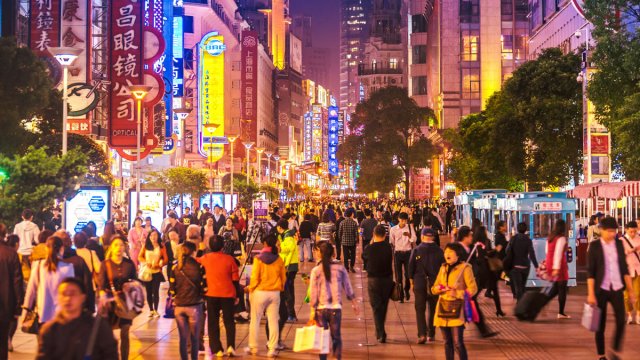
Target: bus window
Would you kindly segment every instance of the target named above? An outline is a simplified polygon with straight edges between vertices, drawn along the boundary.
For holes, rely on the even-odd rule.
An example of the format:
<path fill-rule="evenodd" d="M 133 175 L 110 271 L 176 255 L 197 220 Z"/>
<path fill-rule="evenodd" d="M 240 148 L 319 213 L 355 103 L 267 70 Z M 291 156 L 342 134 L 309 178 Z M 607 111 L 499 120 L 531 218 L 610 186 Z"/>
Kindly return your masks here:
<path fill-rule="evenodd" d="M 527 226 L 527 232 L 525 232 L 529 234 L 531 233 L 530 216 L 532 215 L 528 214 L 523 214 L 522 217 L 522 222 L 524 222 Z"/>
<path fill-rule="evenodd" d="M 573 237 L 574 235 L 574 214 L 570 213 L 567 213 L 566 216 L 566 220 L 568 233 L 569 237 Z"/>
<path fill-rule="evenodd" d="M 538 239 L 543 238 L 547 238 L 551 232 L 556 221 L 562 219 L 562 214 L 534 214 L 534 222 L 533 237 Z"/>

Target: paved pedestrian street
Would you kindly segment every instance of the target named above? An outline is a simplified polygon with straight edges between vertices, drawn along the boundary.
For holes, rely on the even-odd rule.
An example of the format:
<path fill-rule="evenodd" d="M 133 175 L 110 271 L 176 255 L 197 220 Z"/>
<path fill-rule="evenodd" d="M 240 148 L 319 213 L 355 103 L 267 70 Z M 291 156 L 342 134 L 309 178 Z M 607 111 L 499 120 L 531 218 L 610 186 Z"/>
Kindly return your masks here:
<path fill-rule="evenodd" d="M 493 339 L 481 339 L 473 323 L 468 325 L 465 337 L 470 359 L 505 360 L 595 359 L 595 345 L 592 334 L 580 326 L 580 318 L 586 291 L 585 285 L 570 289 L 567 307 L 571 320 L 556 320 L 557 301 L 552 301 L 535 323 L 518 322 L 513 315 L 513 302 L 508 288 L 502 285 L 501 292 L 503 304 L 508 314 L 506 318 L 496 318 L 492 300 L 481 295 L 479 299 L 489 326 L 501 334 Z M 348 303 L 344 308 L 342 335 L 344 344 L 343 359 L 444 359 L 443 343 L 438 331 L 435 344 L 415 345 L 417 334 L 413 298 L 407 303 L 390 302 L 386 325 L 388 339 L 386 344 L 376 344 L 373 319 L 366 292 L 367 274 L 359 270 L 350 276 L 361 306 L 361 313 L 357 317 Z M 148 319 L 146 311 L 135 319 L 131 334 L 131 359 L 179 359 L 177 327 L 174 320 L 161 318 Z M 290 348 L 294 347 L 295 329 L 303 326 L 308 319 L 309 305 L 301 303 L 306 290 L 299 275 L 296 285 L 298 316 L 298 324 L 287 324 L 283 332 L 284 342 Z M 37 347 L 36 336 L 23 334 L 19 330 L 13 342 L 15 350 L 8 357 L 13 360 L 34 359 Z M 261 346 L 259 354 L 254 357 L 244 354 L 243 350 L 248 341 L 248 324 L 237 324 L 237 353 L 240 358 L 266 358 L 266 339 L 262 330 L 260 341 Z M 628 325 L 627 330 L 624 359 L 635 359 L 640 358 L 640 348 L 637 344 L 640 333 L 640 325 Z M 316 359 L 315 355 L 295 353 L 289 349 L 279 353 L 278 359 Z M 613 319 L 610 313 L 607 335 L 607 346 L 611 337 Z M 313 264 L 303 263 L 301 272 L 309 272 Z M 161 291 L 167 292 L 164 284 Z"/>

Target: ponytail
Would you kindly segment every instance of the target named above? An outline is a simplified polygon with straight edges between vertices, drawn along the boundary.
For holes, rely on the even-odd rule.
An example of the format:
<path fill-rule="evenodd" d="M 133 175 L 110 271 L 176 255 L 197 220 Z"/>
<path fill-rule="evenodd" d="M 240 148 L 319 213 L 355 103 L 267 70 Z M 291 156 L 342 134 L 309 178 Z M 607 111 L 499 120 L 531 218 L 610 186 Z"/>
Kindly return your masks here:
<path fill-rule="evenodd" d="M 321 254 L 321 260 L 323 272 L 325 276 L 325 279 L 327 282 L 331 282 L 331 266 L 334 250 L 333 246 L 328 242 L 325 241 L 318 244 L 318 248 Z"/>
<path fill-rule="evenodd" d="M 277 239 L 276 235 L 272 234 L 271 234 L 262 239 L 264 240 L 263 241 L 266 245 L 268 247 L 271 249 L 272 254 L 277 255 L 278 255 L 277 240 Z"/>
<path fill-rule="evenodd" d="M 177 247 L 177 260 L 178 258 L 177 270 L 182 270 L 188 258 L 191 257 L 196 250 L 196 245 L 192 242 L 188 241 Z"/>
<path fill-rule="evenodd" d="M 51 236 L 46 240 L 47 252 L 47 256 L 45 260 L 45 265 L 49 272 L 53 272 L 57 271 L 57 267 L 59 262 L 59 255 L 60 251 L 63 247 L 63 242 L 61 238 L 57 236 Z"/>

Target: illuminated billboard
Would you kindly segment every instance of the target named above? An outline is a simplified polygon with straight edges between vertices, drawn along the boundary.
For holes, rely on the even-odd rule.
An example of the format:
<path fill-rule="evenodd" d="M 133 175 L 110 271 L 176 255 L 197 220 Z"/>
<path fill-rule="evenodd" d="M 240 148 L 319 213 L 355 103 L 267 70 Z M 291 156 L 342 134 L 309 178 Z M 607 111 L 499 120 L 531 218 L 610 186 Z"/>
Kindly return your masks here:
<path fill-rule="evenodd" d="M 198 150 L 201 155 L 208 158 L 208 162 L 215 162 L 222 158 L 226 140 L 224 136 L 224 71 L 225 67 L 224 52 L 226 48 L 223 37 L 216 32 L 210 32 L 203 37 L 198 47 L 198 64 L 199 68 L 198 75 L 198 119 L 197 123 L 198 139 Z"/>
<path fill-rule="evenodd" d="M 110 218 L 110 212 L 111 206 L 110 202 L 111 196 L 111 188 L 108 186 L 82 186 L 77 194 L 72 199 L 65 202 L 65 221 L 64 228 L 75 233 L 79 232 L 91 221 L 96 224 L 96 236 L 102 236 L 105 224 Z"/>
<path fill-rule="evenodd" d="M 153 226 L 159 229 L 165 217 L 166 201 L 165 190 L 153 190 L 145 189 L 140 191 L 140 208 L 142 211 L 142 218 L 150 217 Z M 133 221 L 135 220 L 135 216 L 137 212 L 137 205 L 136 190 L 130 190 L 129 195 L 129 228 L 133 228 Z"/>
<path fill-rule="evenodd" d="M 313 139 L 312 134 L 312 116 L 311 112 L 306 112 L 304 115 L 304 160 L 309 162 L 312 158 L 312 143 Z"/>
<path fill-rule="evenodd" d="M 312 141 L 311 154 L 312 160 L 318 162 L 322 162 L 322 149 L 323 145 L 322 140 L 322 106 L 318 104 L 314 104 L 312 107 Z"/>
<path fill-rule="evenodd" d="M 339 112 L 338 107 L 334 106 L 328 107 L 328 164 L 329 174 L 333 176 L 337 176 L 339 172 L 337 156 L 337 150 L 339 143 Z"/>

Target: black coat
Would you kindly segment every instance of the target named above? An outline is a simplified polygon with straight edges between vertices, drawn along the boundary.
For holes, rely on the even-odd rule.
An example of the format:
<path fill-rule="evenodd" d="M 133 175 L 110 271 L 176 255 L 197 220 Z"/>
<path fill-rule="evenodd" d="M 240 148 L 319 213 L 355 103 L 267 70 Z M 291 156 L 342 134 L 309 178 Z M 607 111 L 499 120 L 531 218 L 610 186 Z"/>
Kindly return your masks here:
<path fill-rule="evenodd" d="M 602 283 L 605 273 L 605 257 L 601 239 L 590 243 L 589 245 L 587 258 L 588 262 L 587 268 L 588 272 L 588 279 L 595 279 L 595 290 L 596 294 L 600 291 L 600 287 Z M 619 273 L 620 271 L 621 279 L 624 287 L 624 276 L 629 274 L 624 247 L 621 241 L 615 240 L 616 248 L 617 246 Z"/>
<path fill-rule="evenodd" d="M 436 279 L 440 269 L 441 265 L 445 262 L 443 250 L 436 243 L 422 243 L 412 250 L 409 262 L 409 276 L 414 282 L 414 289 L 426 289 L 426 277 L 428 277 L 430 281 L 429 286 L 432 286 Z"/>
<path fill-rule="evenodd" d="M 0 319 L 9 320 L 16 315 L 20 315 L 24 296 L 24 285 L 20 259 L 15 249 L 0 243 Z"/>

